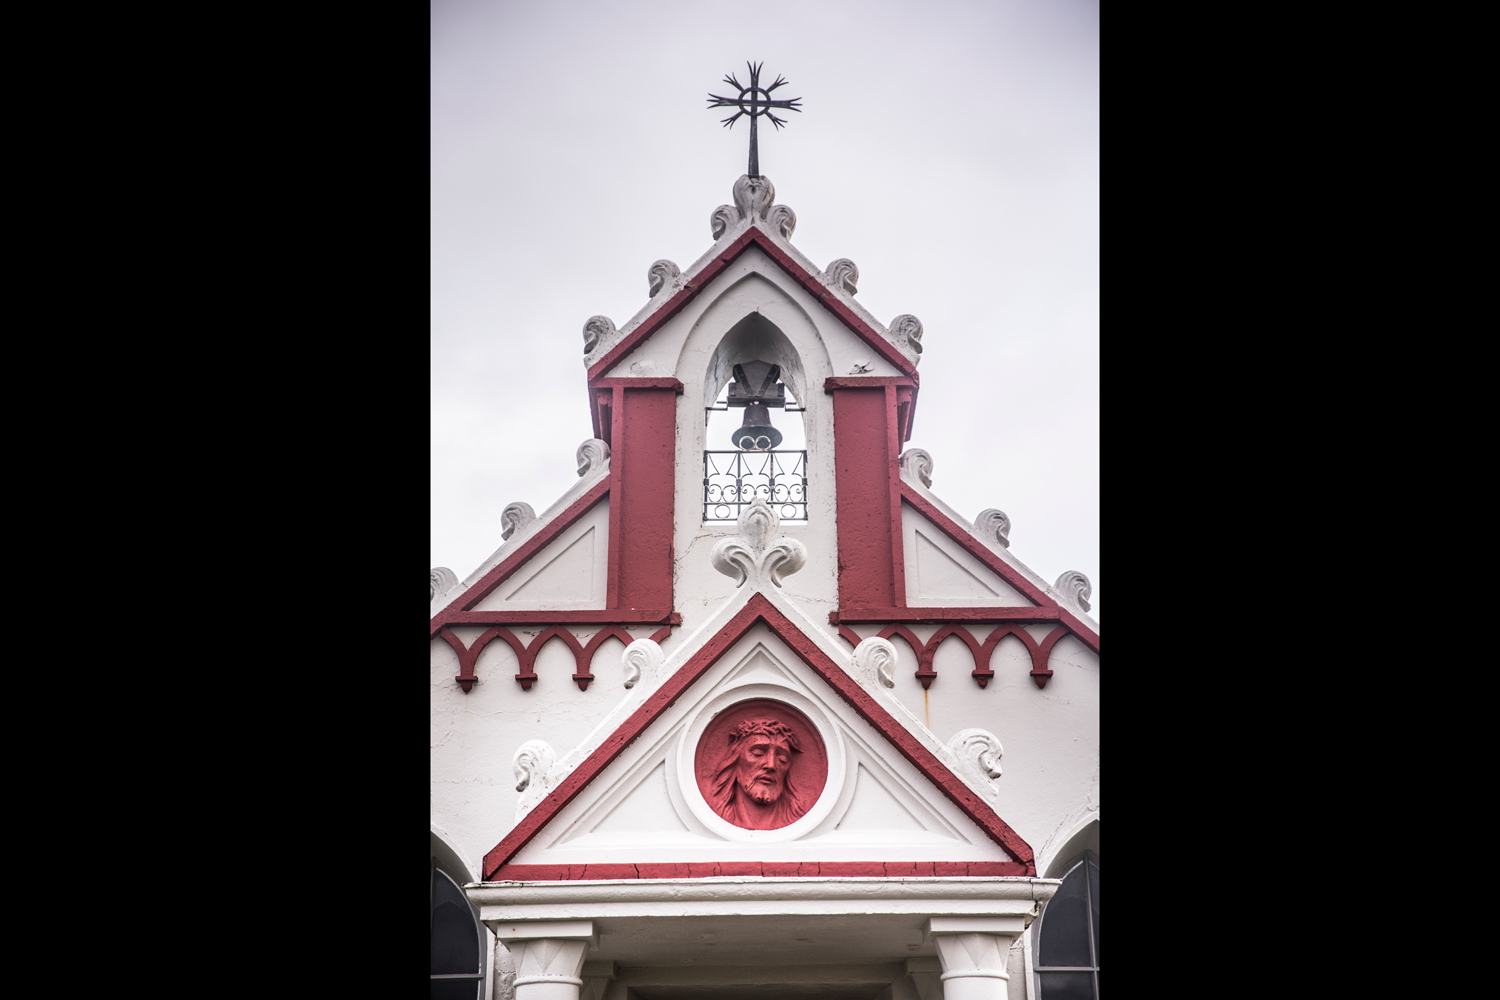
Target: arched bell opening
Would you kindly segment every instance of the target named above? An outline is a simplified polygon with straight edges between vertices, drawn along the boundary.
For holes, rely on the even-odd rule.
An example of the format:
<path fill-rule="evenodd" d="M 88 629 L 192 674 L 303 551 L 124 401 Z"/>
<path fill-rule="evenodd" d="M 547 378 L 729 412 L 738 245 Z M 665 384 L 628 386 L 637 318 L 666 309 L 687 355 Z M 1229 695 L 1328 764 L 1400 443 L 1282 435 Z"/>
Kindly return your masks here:
<path fill-rule="evenodd" d="M 783 521 L 807 521 L 807 463 L 806 436 L 802 418 L 806 380 L 800 356 L 783 332 L 759 313 L 749 313 L 726 333 L 710 358 L 704 380 L 706 405 L 706 445 L 704 455 L 704 522 L 731 521 L 757 496 L 774 506 Z"/>

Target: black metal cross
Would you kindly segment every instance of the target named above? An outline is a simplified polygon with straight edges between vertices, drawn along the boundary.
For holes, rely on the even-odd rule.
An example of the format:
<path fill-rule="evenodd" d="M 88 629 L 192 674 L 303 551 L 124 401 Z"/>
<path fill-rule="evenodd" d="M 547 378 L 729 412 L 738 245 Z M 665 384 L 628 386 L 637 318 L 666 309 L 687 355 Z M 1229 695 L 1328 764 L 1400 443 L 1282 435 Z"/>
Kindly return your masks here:
<path fill-rule="evenodd" d="M 722 122 L 728 128 L 742 115 L 750 115 L 749 177 L 758 178 L 757 119 L 762 116 L 768 117 L 779 130 L 787 122 L 773 113 L 772 109 L 800 111 L 800 98 L 775 100 L 770 93 L 787 82 L 779 75 L 774 83 L 764 89 L 758 84 L 761 65 L 747 62 L 750 78 L 749 86 L 741 85 L 733 74 L 727 75 L 723 80 L 738 90 L 738 95 L 732 98 L 709 94 L 709 107 L 733 107 L 738 110 Z"/>

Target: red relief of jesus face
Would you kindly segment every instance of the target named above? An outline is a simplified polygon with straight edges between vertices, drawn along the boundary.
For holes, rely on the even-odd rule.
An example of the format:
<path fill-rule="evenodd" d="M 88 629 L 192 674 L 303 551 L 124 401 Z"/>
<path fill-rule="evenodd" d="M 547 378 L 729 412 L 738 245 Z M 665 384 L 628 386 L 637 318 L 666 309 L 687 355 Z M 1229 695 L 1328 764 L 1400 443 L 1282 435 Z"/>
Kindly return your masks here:
<path fill-rule="evenodd" d="M 721 817 L 742 829 L 761 830 L 780 829 L 798 820 L 814 806 L 825 784 L 828 766 L 827 751 L 814 725 L 799 711 L 781 702 L 754 698 L 724 710 L 704 731 L 695 754 L 698 785 L 708 805 Z"/>
<path fill-rule="evenodd" d="M 787 738 L 756 734 L 745 740 L 736 760 L 736 780 L 741 790 L 758 804 L 764 806 L 774 804 L 783 794 L 792 762 L 793 749 Z"/>

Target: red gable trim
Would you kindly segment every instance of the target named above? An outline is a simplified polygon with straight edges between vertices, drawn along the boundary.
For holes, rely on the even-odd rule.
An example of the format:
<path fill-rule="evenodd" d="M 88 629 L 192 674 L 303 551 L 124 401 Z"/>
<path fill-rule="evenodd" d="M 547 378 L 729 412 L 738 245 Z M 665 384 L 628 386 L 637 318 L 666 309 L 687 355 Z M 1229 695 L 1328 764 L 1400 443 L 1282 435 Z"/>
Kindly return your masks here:
<path fill-rule="evenodd" d="M 774 878 L 803 877 L 837 878 L 842 877 L 1010 877 L 1031 875 L 1028 864 L 1017 862 L 715 862 L 565 865 L 502 865 L 488 881 L 544 881 L 626 879 L 671 879 L 745 876 Z"/>
<path fill-rule="evenodd" d="M 1057 609 L 1059 620 L 1095 653 L 1099 653 L 1099 636 L 1068 609 L 1062 607 L 1048 595 L 923 497 L 904 480 L 900 483 L 902 497 L 952 539 L 1027 597 L 1042 607 Z M 840 614 L 845 616 L 845 609 L 840 609 Z M 924 614 L 934 609 L 922 609 Z"/>
<path fill-rule="evenodd" d="M 758 247 L 871 348 L 900 370 L 916 380 L 917 374 L 915 365 L 844 303 L 838 296 L 786 253 L 754 224 L 700 271 L 686 284 L 587 371 L 591 384 L 648 338 L 687 305 L 712 281 L 752 245 Z"/>
<path fill-rule="evenodd" d="M 1015 873 L 1035 876 L 1033 851 L 994 811 L 892 717 L 762 595 L 757 592 L 731 620 L 517 825 L 483 860 L 484 881 L 492 881 L 503 866 L 633 742 L 735 643 L 760 621 L 764 623 L 933 783 L 1026 870 Z M 579 878 L 617 878 L 621 875 L 584 874 L 588 869 L 607 870 L 616 866 L 542 866 L 549 868 L 581 869 Z"/>
<path fill-rule="evenodd" d="M 683 383 L 674 377 L 603 377 L 589 380 L 589 389 L 613 388 L 617 386 L 626 389 L 673 389 L 676 394 L 682 394 L 684 390 Z"/>
<path fill-rule="evenodd" d="M 430 639 L 436 637 L 441 629 L 448 625 L 472 624 L 463 620 L 464 613 L 472 612 L 474 607 L 542 548 L 583 516 L 609 492 L 610 478 L 605 477 L 518 549 L 491 570 L 456 602 L 446 607 L 430 619 Z"/>

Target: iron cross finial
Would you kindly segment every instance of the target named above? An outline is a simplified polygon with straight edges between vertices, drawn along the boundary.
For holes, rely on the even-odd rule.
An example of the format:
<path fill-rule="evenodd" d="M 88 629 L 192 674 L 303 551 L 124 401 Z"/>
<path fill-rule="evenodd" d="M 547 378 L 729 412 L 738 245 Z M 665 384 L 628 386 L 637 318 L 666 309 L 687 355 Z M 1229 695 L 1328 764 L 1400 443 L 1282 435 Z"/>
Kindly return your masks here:
<path fill-rule="evenodd" d="M 738 91 L 737 97 L 725 97 L 709 94 L 709 108 L 732 107 L 738 109 L 722 122 L 728 128 L 742 115 L 750 116 L 749 177 L 758 179 L 757 118 L 767 116 L 778 130 L 786 124 L 786 120 L 778 117 L 772 109 L 800 111 L 801 98 L 785 99 L 773 99 L 770 93 L 788 82 L 779 75 L 769 87 L 761 87 L 759 83 L 761 64 L 747 63 L 750 81 L 748 86 L 742 85 L 732 73 L 723 80 Z"/>

